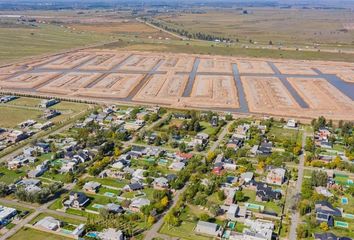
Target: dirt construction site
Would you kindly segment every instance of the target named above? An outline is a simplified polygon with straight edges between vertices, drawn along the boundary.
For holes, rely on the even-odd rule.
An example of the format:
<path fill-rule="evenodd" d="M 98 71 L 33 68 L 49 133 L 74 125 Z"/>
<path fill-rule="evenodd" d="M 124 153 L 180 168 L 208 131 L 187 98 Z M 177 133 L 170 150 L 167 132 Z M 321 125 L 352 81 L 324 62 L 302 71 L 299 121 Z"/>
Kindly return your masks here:
<path fill-rule="evenodd" d="M 323 115 L 334 120 L 354 120 L 354 63 L 340 62 L 258 59 L 200 55 L 174 54 L 118 51 L 91 49 L 49 56 L 29 61 L 0 67 L 0 89 L 2 93 L 16 93 L 47 96 L 112 103 L 152 104 L 176 108 L 192 108 L 225 111 L 234 113 L 282 116 L 286 117 L 313 118 Z"/>

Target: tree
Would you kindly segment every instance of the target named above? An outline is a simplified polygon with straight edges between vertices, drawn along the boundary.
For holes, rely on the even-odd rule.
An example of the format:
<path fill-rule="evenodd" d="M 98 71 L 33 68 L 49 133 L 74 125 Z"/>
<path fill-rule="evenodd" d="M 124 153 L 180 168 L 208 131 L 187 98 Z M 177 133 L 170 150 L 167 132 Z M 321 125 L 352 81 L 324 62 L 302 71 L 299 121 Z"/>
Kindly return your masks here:
<path fill-rule="evenodd" d="M 244 195 L 242 191 L 237 191 L 235 195 L 235 200 L 238 202 L 240 202 L 244 200 Z"/>
<path fill-rule="evenodd" d="M 311 185 L 315 187 L 321 186 L 325 186 L 327 185 L 328 177 L 326 172 L 322 171 L 313 171 L 311 177 Z"/>
<path fill-rule="evenodd" d="M 164 208 L 168 206 L 169 202 L 169 200 L 167 196 L 166 196 L 164 197 L 160 200 L 161 205 L 164 207 Z"/>
<path fill-rule="evenodd" d="M 219 201 L 224 201 L 226 198 L 225 194 L 223 190 L 219 190 L 218 193 L 218 197 Z"/>
<path fill-rule="evenodd" d="M 156 220 L 155 217 L 154 217 L 150 215 L 149 216 L 147 220 L 148 225 L 151 226 L 155 223 Z"/>
<path fill-rule="evenodd" d="M 328 224 L 325 222 L 321 222 L 320 224 L 320 228 L 324 231 L 328 231 L 329 229 Z"/>
<path fill-rule="evenodd" d="M 217 155 L 216 152 L 212 151 L 209 151 L 206 157 L 206 161 L 209 163 L 210 163 L 215 159 Z"/>
<path fill-rule="evenodd" d="M 297 230 L 297 239 L 303 239 L 308 237 L 309 236 L 309 232 L 307 228 L 304 224 L 299 224 L 301 225 L 298 225 L 296 232 Z"/>
<path fill-rule="evenodd" d="M 179 144 L 179 150 L 182 152 L 186 152 L 186 144 L 183 142 Z"/>

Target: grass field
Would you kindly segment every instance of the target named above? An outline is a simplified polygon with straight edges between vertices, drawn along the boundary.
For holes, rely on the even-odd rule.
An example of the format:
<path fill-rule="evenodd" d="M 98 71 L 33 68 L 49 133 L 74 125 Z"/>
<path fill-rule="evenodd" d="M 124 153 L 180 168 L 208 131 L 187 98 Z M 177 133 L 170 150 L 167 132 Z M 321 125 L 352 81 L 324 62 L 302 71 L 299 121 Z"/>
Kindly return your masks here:
<path fill-rule="evenodd" d="M 38 107 L 41 100 L 40 99 L 24 97 L 19 98 L 5 104 L 0 104 L 0 127 L 11 128 L 17 127 L 18 124 L 26 120 L 31 119 L 35 120 L 38 122 L 45 122 L 48 120 L 41 119 L 44 110 Z M 54 109 L 61 111 L 62 114 L 50 120 L 55 123 L 63 121 L 84 110 L 89 108 L 89 104 L 66 102 L 63 101 L 49 108 Z"/>
<path fill-rule="evenodd" d="M 187 240 L 210 240 L 214 238 L 198 235 L 194 233 L 194 229 L 196 225 L 196 223 L 191 222 L 187 221 L 183 221 L 180 227 L 168 227 L 167 224 L 164 224 L 161 229 L 160 232 L 160 233 L 165 234 L 171 236 L 179 237 L 179 238 Z"/>
<path fill-rule="evenodd" d="M 22 108 L 17 108 L 1 105 L 0 106 L 0 127 L 8 128 L 12 128 L 17 126 L 20 123 L 28 119 L 39 120 L 42 114 L 43 113 L 39 110 L 30 109 Z"/>
<path fill-rule="evenodd" d="M 241 9 L 206 9 L 205 13 L 199 14 L 186 13 L 180 14 L 164 14 L 158 18 L 162 20 L 168 25 L 186 30 L 190 32 L 202 32 L 217 36 L 240 40 L 248 43 L 250 39 L 261 44 L 268 44 L 270 40 L 275 44 L 281 44 L 285 46 L 311 45 L 315 43 L 339 47 L 338 46 L 344 47 L 353 46 L 354 32 L 346 28 L 346 24 L 351 23 L 354 15 L 349 9 L 328 10 L 308 9 L 290 9 L 268 8 L 243 8 L 249 13 L 244 15 Z"/>
<path fill-rule="evenodd" d="M 7 240 L 31 239 L 42 240 L 66 240 L 71 239 L 65 237 L 53 234 L 47 233 L 40 231 L 28 228 L 23 228 Z"/>
<path fill-rule="evenodd" d="M 33 28 L 25 27 L 5 28 L 0 25 L 0 64 L 1 64 L 26 57 L 50 53 L 54 53 L 61 50 L 79 47 L 83 47 L 87 45 L 110 39 L 106 36 L 87 32 L 79 32 L 71 31 L 65 28 L 54 25 L 42 24 L 37 27 L 31 27 Z"/>

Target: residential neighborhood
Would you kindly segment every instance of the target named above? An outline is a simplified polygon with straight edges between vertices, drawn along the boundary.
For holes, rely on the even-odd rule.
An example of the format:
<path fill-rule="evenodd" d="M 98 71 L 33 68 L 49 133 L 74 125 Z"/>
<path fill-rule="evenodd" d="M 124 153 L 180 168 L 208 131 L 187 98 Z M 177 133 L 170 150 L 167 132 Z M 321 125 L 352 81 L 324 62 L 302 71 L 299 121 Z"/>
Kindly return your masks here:
<path fill-rule="evenodd" d="M 320 117 L 311 123 L 302 123 L 293 119 L 253 118 L 234 118 L 231 114 L 197 111 L 177 111 L 156 107 L 136 107 L 109 105 L 93 108 L 62 131 L 34 138 L 35 134 L 25 136 L 32 140 L 12 153 L 2 156 L 0 183 L 0 219 L 2 236 L 16 235 L 24 231 L 38 231 L 46 234 L 74 239 L 209 239 L 254 240 L 291 239 L 292 225 L 296 220 L 300 223 L 294 228 L 299 239 L 350 239 L 354 237 L 354 180 L 353 124 L 348 122 L 334 123 Z M 64 103 L 44 99 L 39 107 L 46 108 L 45 113 L 55 114 L 57 110 L 47 111 L 50 107 Z M 19 128 L 31 128 L 37 122 L 28 120 L 19 124 Z M 13 137 L 15 143 L 23 139 L 21 130 L 12 130 L 18 132 L 17 137 Z M 302 176 L 300 192 L 295 188 Z M 6 129 L 2 136 L 9 136 Z M 298 220 L 293 218 L 298 211 Z"/>

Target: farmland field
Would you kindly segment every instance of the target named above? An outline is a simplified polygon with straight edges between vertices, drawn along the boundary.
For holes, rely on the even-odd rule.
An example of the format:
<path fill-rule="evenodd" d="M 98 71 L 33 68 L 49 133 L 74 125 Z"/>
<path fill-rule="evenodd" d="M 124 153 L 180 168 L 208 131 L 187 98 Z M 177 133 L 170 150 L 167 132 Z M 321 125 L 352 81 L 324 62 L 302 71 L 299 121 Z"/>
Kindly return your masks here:
<path fill-rule="evenodd" d="M 240 40 L 246 42 L 250 40 L 261 43 L 266 44 L 271 40 L 274 44 L 291 45 L 311 45 L 315 43 L 333 46 L 344 45 L 340 47 L 353 47 L 354 32 L 347 27 L 353 18 L 353 12 L 349 10 L 326 10 L 304 9 L 254 8 L 244 8 L 243 10 L 237 9 L 226 10 L 224 9 L 213 10 L 207 9 L 201 14 L 184 13 L 180 14 L 164 14 L 157 17 L 170 25 L 179 28 L 185 29 L 190 32 L 201 32 L 211 34 L 217 36 Z M 242 12 L 247 10 L 247 15 Z"/>

